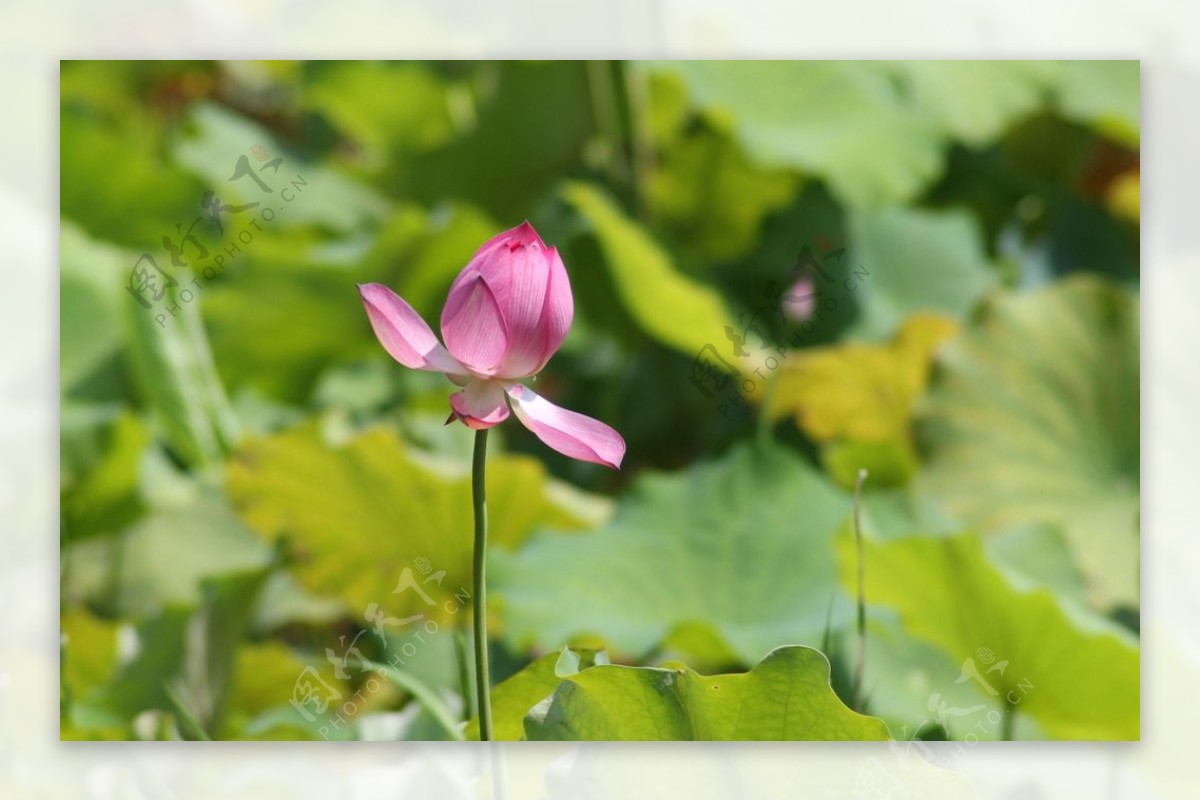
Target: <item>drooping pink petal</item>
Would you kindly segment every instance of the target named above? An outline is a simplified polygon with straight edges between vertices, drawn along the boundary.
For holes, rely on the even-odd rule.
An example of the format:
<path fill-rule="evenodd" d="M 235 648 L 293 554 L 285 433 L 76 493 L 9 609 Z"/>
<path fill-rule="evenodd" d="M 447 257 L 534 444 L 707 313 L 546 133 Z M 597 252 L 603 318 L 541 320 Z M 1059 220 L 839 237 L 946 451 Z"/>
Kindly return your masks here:
<path fill-rule="evenodd" d="M 452 288 L 441 316 L 441 331 L 450 353 L 473 373 L 482 376 L 494 376 L 509 349 L 509 337 L 506 325 L 493 293 L 485 280 L 476 272 L 459 281 Z"/>
<path fill-rule="evenodd" d="M 503 385 L 498 381 L 486 381 L 472 378 L 461 391 L 450 396 L 450 402 L 456 417 L 470 428 L 478 430 L 491 427 L 509 418 L 509 410 Z"/>
<path fill-rule="evenodd" d="M 392 290 L 379 283 L 359 284 L 359 291 L 375 334 L 387 352 L 400 363 L 410 368 L 441 372 L 453 375 L 461 375 L 467 372 L 439 342 L 429 326 L 411 306 Z"/>
<path fill-rule="evenodd" d="M 621 435 L 610 427 L 594 419 L 554 405 L 524 385 L 512 384 L 507 391 L 518 419 L 546 445 L 571 458 L 597 463 L 618 470 L 627 447 Z"/>

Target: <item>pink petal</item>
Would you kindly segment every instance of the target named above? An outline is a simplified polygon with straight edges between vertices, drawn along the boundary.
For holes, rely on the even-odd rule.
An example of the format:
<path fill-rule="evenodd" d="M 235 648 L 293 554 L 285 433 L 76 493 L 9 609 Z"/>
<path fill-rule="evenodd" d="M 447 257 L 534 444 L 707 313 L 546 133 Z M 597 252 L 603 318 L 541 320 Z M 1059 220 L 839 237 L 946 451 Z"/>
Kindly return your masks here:
<path fill-rule="evenodd" d="M 441 317 L 441 330 L 449 352 L 475 374 L 483 376 L 494 375 L 509 349 L 509 337 L 506 325 L 493 292 L 478 271 L 468 275 L 461 275 L 452 287 Z"/>
<path fill-rule="evenodd" d="M 539 363 L 533 372 L 539 371 L 561 346 L 573 322 L 573 296 L 568 275 L 556 248 L 550 248 L 545 252 L 550 264 L 550 273 L 541 322 L 545 337 L 545 348 Z"/>
<path fill-rule="evenodd" d="M 451 297 L 463 292 L 468 283 L 481 275 L 492 292 L 507 330 L 509 347 L 502 361 L 491 374 L 508 378 L 521 378 L 540 371 L 562 344 L 573 318 L 573 301 L 566 271 L 556 249 L 546 247 L 531 225 L 526 223 L 497 235 L 481 246 L 453 283 L 450 290 Z M 458 354 L 453 344 L 446 340 L 452 351 Z"/>
<path fill-rule="evenodd" d="M 466 371 L 438 341 L 431 329 L 414 309 L 397 294 L 385 286 L 375 283 L 358 285 L 359 291 L 375 334 L 387 352 L 400 363 L 410 368 L 441 372 L 453 375 L 463 375 Z"/>
<path fill-rule="evenodd" d="M 453 295 L 456 289 L 472 277 L 474 273 L 481 272 L 481 267 L 490 261 L 491 257 L 498 251 L 502 250 L 507 251 L 515 244 L 525 246 L 535 244 L 544 250 L 544 244 L 531 225 L 526 221 L 519 226 L 497 234 L 480 246 L 452 284 L 449 292 Z"/>
<path fill-rule="evenodd" d="M 803 322 L 812 316 L 816 306 L 814 281 L 806 275 L 798 279 L 783 298 L 782 307 L 783 314 L 796 322 Z"/>
<path fill-rule="evenodd" d="M 495 296 L 508 330 L 510 346 L 499 372 L 506 377 L 515 378 L 530 375 L 544 364 L 544 357 L 547 347 L 547 332 L 542 322 L 551 274 L 550 265 L 542 248 L 534 243 L 528 246 L 513 244 L 509 250 L 500 249 L 494 252 L 479 269 Z"/>
<path fill-rule="evenodd" d="M 468 382 L 462 391 L 451 395 L 450 402 L 456 417 L 472 429 L 488 428 L 502 422 L 510 416 L 503 386 L 499 381 L 484 381 L 475 379 Z"/>
<path fill-rule="evenodd" d="M 513 384 L 507 391 L 518 419 L 544 443 L 553 449 L 571 458 L 597 463 L 618 470 L 627 447 L 621 435 L 610 427 L 594 419 L 554 405 L 523 385 Z"/>
<path fill-rule="evenodd" d="M 508 244 L 515 243 L 523 245 L 536 244 L 540 249 L 545 249 L 544 243 L 531 224 L 527 220 L 517 226 L 500 233 L 485 242 L 476 252 L 476 256 L 500 244 Z"/>

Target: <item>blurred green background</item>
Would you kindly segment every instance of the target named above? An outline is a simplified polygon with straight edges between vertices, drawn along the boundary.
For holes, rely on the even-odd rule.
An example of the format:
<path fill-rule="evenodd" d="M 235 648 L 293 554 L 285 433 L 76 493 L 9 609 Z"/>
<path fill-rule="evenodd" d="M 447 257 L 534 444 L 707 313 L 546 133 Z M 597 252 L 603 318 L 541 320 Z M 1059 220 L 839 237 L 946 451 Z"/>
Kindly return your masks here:
<path fill-rule="evenodd" d="M 673 659 L 705 672 L 744 672 L 780 644 L 812 645 L 828 655 L 841 699 L 885 720 L 896 740 L 1002 736 L 992 718 L 1006 693 L 1022 688 L 1013 737 L 1062 739 L 1138 738 L 1139 282 L 1139 71 L 1137 62 L 75 62 L 61 66 L 61 486 L 62 738 L 67 739 L 449 739 L 464 712 L 461 588 L 470 586 L 469 430 L 444 424 L 450 383 L 394 364 L 372 336 L 354 284 L 385 282 L 435 323 L 451 279 L 486 238 L 527 218 L 562 253 L 575 291 L 576 319 L 566 344 L 535 382 L 539 394 L 617 427 L 629 445 L 620 473 L 557 456 L 516 423 L 495 430 L 490 464 L 493 676 L 498 682 L 564 645 L 605 649 L 613 662 L 654 666 Z M 863 506 L 868 634 L 862 699 L 853 699 L 856 554 L 850 528 L 854 475 L 868 469 Z"/>

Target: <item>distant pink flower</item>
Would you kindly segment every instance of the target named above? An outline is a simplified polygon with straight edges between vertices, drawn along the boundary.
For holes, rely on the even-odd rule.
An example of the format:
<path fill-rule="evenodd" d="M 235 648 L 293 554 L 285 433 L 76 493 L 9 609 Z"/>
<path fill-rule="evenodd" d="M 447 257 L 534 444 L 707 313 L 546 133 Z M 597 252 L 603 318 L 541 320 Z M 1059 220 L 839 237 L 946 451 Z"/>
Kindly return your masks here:
<path fill-rule="evenodd" d="M 805 274 L 797 280 L 782 300 L 782 311 L 785 316 L 797 322 L 803 322 L 810 318 L 815 310 L 816 303 L 815 298 L 816 293 L 813 280 Z"/>
<path fill-rule="evenodd" d="M 614 429 L 596 420 L 553 405 L 517 380 L 537 374 L 561 345 L 573 320 L 573 299 L 567 273 L 555 248 L 547 248 L 528 221 L 491 239 L 479 249 L 452 283 L 440 320 L 443 346 L 419 314 L 397 294 L 379 283 L 358 286 L 376 337 L 394 359 L 410 368 L 444 373 L 463 389 L 449 397 L 454 417 L 473 429 L 489 428 L 507 419 L 511 412 L 546 445 L 569 457 L 618 469 L 625 453 L 625 441 Z"/>

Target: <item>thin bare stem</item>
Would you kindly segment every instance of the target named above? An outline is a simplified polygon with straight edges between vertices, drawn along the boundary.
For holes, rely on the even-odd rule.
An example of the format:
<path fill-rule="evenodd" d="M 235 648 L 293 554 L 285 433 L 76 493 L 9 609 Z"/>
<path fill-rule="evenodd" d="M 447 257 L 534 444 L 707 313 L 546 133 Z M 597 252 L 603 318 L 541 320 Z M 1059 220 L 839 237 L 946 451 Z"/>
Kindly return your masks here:
<path fill-rule="evenodd" d="M 853 516 L 853 520 L 857 565 L 857 622 L 858 648 L 854 679 L 854 709 L 861 711 L 861 698 L 866 649 L 865 579 L 865 558 L 861 526 L 862 488 L 869 473 L 864 469 L 860 469 L 856 477 Z"/>

